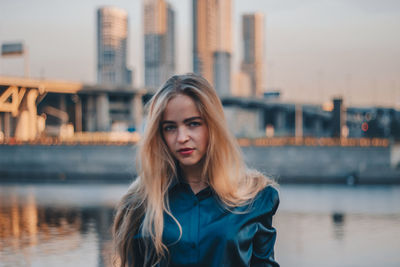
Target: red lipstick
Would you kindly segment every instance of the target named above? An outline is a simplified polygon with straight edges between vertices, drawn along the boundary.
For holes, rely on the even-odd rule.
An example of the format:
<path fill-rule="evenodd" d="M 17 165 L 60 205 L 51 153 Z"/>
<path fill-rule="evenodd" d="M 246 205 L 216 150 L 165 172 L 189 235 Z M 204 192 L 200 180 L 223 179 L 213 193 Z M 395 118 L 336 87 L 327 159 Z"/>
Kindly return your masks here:
<path fill-rule="evenodd" d="M 178 151 L 181 155 L 186 156 L 190 155 L 194 150 L 193 148 L 182 148 L 184 149 L 179 149 Z"/>

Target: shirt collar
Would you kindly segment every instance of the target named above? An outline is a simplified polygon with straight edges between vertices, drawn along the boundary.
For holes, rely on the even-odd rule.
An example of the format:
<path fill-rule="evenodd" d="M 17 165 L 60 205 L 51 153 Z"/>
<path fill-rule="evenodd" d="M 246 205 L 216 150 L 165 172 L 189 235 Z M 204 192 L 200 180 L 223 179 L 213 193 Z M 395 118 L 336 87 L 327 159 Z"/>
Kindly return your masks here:
<path fill-rule="evenodd" d="M 170 185 L 168 191 L 170 192 L 176 188 L 178 186 L 184 190 L 189 191 L 192 193 L 193 193 L 188 183 L 184 182 L 182 176 L 178 174 L 178 176 L 173 177 Z M 195 195 L 196 196 L 200 199 L 199 200 L 206 198 L 212 194 L 213 192 L 211 186 L 208 186 L 202 190 Z"/>
<path fill-rule="evenodd" d="M 177 177 L 173 177 L 170 185 L 169 186 L 169 191 L 175 187 L 176 185 L 180 183 L 179 178 Z"/>
<path fill-rule="evenodd" d="M 172 181 L 168 189 L 169 192 L 175 191 L 176 192 L 180 192 L 175 190 L 183 190 L 191 194 L 193 194 L 193 192 L 189 184 L 175 177 Z M 200 200 L 207 198 L 213 193 L 213 191 L 211 188 L 211 186 L 208 186 L 196 194 L 194 195 Z"/>

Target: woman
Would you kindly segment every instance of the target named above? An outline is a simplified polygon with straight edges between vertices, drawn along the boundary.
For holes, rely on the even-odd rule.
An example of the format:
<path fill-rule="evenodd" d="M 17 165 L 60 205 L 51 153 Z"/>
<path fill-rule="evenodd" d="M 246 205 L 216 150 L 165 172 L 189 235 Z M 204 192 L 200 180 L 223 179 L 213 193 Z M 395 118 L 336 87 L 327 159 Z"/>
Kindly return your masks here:
<path fill-rule="evenodd" d="M 119 204 L 114 223 L 113 230 L 118 266 L 279 266 L 274 259 L 274 247 L 276 232 L 272 225 L 272 217 L 275 213 L 279 203 L 278 191 L 271 186 L 272 181 L 257 172 L 247 170 L 241 156 L 240 150 L 234 138 L 229 132 L 221 103 L 215 91 L 205 79 L 194 74 L 172 76 L 150 100 L 147 123 L 139 148 L 137 158 L 139 175 Z"/>

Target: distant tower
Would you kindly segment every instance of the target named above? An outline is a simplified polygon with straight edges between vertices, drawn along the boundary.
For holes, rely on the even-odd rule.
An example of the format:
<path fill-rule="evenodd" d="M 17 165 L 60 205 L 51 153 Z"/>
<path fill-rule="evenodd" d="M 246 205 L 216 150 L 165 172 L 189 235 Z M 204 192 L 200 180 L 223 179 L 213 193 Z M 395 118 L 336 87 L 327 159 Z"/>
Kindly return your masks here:
<path fill-rule="evenodd" d="M 166 78 L 168 78 L 173 75 L 175 74 L 176 68 L 175 61 L 176 57 L 175 48 L 175 12 L 170 4 L 167 4 L 167 26 L 168 24 L 166 39 Z M 165 82 L 166 79 L 165 79 L 161 82 Z"/>
<path fill-rule="evenodd" d="M 251 83 L 251 95 L 254 96 L 262 97 L 263 93 L 264 57 L 264 18 L 263 14 L 259 13 L 255 13 L 251 14 L 247 14 L 242 16 L 242 25 L 243 47 L 243 60 L 241 64 L 241 71 L 249 75 Z"/>
<path fill-rule="evenodd" d="M 150 90 L 155 92 L 157 88 L 171 76 L 175 71 L 175 14 L 170 4 L 169 4 L 164 0 L 144 0 L 144 45 L 145 55 L 144 59 L 145 67 L 145 86 Z"/>
<path fill-rule="evenodd" d="M 217 13 L 217 19 L 216 17 L 217 27 L 216 36 L 217 40 L 216 44 L 216 48 L 214 52 L 214 85 L 219 95 L 224 96 L 231 94 L 231 64 L 232 42 L 232 9 L 231 0 L 218 0 L 216 9 Z"/>
<path fill-rule="evenodd" d="M 220 96 L 230 94 L 231 80 L 231 64 L 232 42 L 232 7 L 231 0 L 193 0 L 193 71 L 205 77 L 210 83 L 214 85 L 217 91 Z"/>
<path fill-rule="evenodd" d="M 203 76 L 213 85 L 213 56 L 216 46 L 216 15 L 215 11 L 216 7 L 216 0 L 193 0 L 193 70 L 194 72 Z"/>
<path fill-rule="evenodd" d="M 127 67 L 127 46 L 128 24 L 128 20 L 126 11 L 115 7 L 102 7 L 97 10 L 97 47 L 98 45 L 97 54 L 98 52 L 97 60 L 97 81 L 101 84 L 124 85 L 132 85 L 132 72 Z"/>

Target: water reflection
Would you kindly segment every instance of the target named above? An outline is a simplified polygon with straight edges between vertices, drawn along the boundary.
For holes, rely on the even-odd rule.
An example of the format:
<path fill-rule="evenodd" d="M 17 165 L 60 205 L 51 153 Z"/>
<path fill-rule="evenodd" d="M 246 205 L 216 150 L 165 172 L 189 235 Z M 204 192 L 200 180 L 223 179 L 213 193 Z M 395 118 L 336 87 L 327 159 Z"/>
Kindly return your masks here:
<path fill-rule="evenodd" d="M 280 186 L 281 205 L 274 222 L 278 232 L 276 255 L 282 266 L 399 266 L 400 258 L 398 251 L 400 246 L 400 187 L 296 186 Z M 115 204 L 127 189 L 127 185 L 0 185 L 0 266 L 111 266 L 111 240 L 110 230 Z"/>
<path fill-rule="evenodd" d="M 0 267 L 4 262 L 9 266 L 59 266 L 65 264 L 65 266 L 111 266 L 110 250 L 111 246 L 110 241 L 111 237 L 109 229 L 113 219 L 113 209 L 116 199 L 109 201 L 101 195 L 102 191 L 111 191 L 107 187 L 101 188 L 73 186 L 69 188 L 57 188 L 57 186 L 1 186 L 0 191 Z M 93 201 L 90 191 L 95 191 L 101 194 Z M 118 192 L 114 195 L 118 198 L 123 192 Z M 89 190 L 89 196 L 84 194 Z"/>
<path fill-rule="evenodd" d="M 355 187 L 322 185 L 292 186 L 287 185 L 281 187 L 281 206 L 275 222 L 278 229 L 277 256 L 282 266 L 322 266 L 326 267 L 333 266 L 400 266 L 400 256 L 398 252 L 400 248 L 400 187 L 382 186 L 359 186 Z"/>
<path fill-rule="evenodd" d="M 334 238 L 338 240 L 342 240 L 344 235 L 344 231 L 345 215 L 342 213 L 338 212 L 334 212 L 332 215 L 333 228 L 334 232 Z"/>

